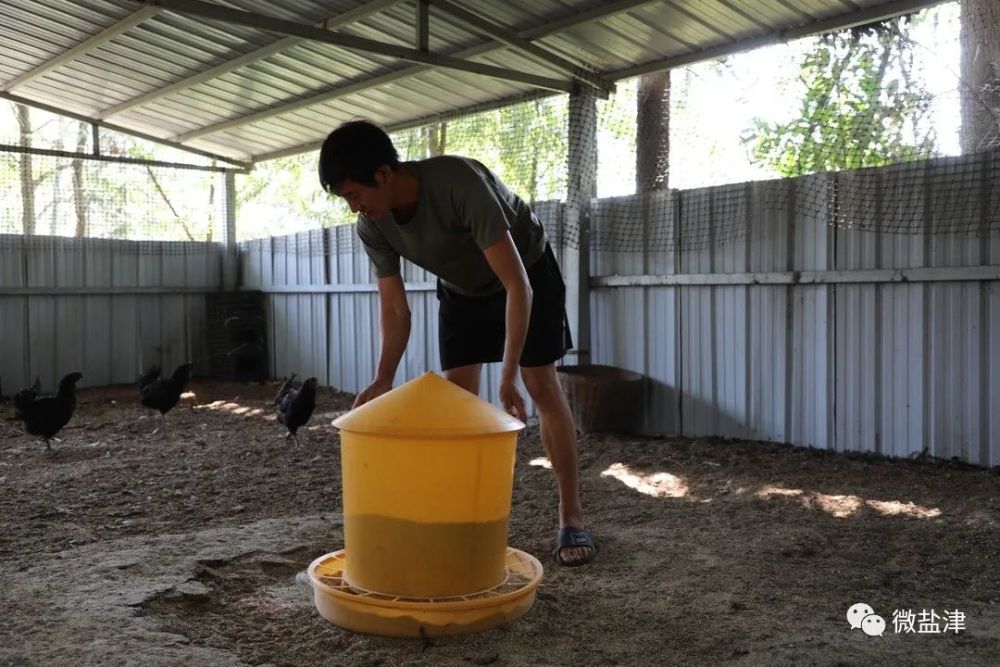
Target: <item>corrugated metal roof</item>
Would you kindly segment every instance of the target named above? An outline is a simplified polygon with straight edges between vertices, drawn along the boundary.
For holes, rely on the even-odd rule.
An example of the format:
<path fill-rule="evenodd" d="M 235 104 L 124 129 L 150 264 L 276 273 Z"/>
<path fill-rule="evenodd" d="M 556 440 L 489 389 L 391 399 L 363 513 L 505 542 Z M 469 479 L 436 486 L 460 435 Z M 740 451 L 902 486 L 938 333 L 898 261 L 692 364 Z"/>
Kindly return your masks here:
<path fill-rule="evenodd" d="M 244 162 L 312 148 L 340 121 L 362 115 L 391 128 L 527 95 L 541 88 L 519 79 L 529 74 L 570 85 L 572 76 L 563 69 L 493 39 L 444 11 L 439 0 L 430 0 L 429 53 L 510 70 L 510 80 L 431 64 L 420 64 L 312 39 L 287 22 L 412 50 L 417 48 L 418 0 L 228 0 L 224 3 L 191 0 L 0 0 L 0 96 L 58 111 L 151 138 Z M 452 0 L 453 4 L 589 71 L 614 80 L 789 38 L 882 18 L 938 3 L 934 0 L 755 0 L 746 3 L 735 0 Z M 242 13 L 239 19 L 271 18 L 244 26 L 234 15 L 207 17 L 214 11 Z"/>

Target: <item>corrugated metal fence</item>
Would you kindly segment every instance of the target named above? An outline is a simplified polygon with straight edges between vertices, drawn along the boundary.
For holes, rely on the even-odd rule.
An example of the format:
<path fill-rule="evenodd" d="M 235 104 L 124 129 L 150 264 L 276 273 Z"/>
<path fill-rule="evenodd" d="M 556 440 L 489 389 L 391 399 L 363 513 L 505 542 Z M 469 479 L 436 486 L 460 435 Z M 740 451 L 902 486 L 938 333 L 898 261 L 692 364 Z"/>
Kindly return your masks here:
<path fill-rule="evenodd" d="M 593 252 L 592 279 L 593 360 L 644 372 L 652 383 L 646 429 L 656 433 L 760 439 L 842 450 L 862 450 L 903 457 L 925 452 L 985 465 L 1000 465 L 1000 233 L 996 232 L 1000 197 L 985 180 L 965 195 L 984 203 L 971 209 L 981 218 L 961 225 L 947 206 L 933 205 L 938 192 L 933 170 L 928 169 L 925 183 L 906 204 L 928 233 L 902 234 L 845 229 L 829 222 L 832 181 L 863 177 L 851 173 L 721 187 L 673 194 L 665 221 L 684 238 L 686 228 L 717 200 L 746 213 L 745 234 L 704 248 L 656 253 Z M 634 198 L 597 202 L 593 216 L 593 231 L 642 218 L 633 213 L 642 203 Z M 852 211 L 849 217 L 861 224 L 874 210 Z M 980 230 L 961 234 L 936 233 L 940 227 Z M 786 201 L 779 212 L 761 202 Z M 887 180 L 896 177 L 892 168 L 876 175 Z"/>
<path fill-rule="evenodd" d="M 924 220 L 925 235 L 866 232 L 831 225 L 831 195 L 835 181 L 861 177 L 847 173 L 662 194 L 593 201 L 591 215 L 592 233 L 643 223 L 642 210 L 658 210 L 656 225 L 673 225 L 677 243 L 669 250 L 627 252 L 592 250 L 592 360 L 641 372 L 651 380 L 646 430 L 652 433 L 761 439 L 843 450 L 866 450 L 900 457 L 926 452 L 987 465 L 1000 463 L 1000 234 L 988 231 L 957 234 L 936 233 L 935 227 L 960 228 L 953 220 L 935 220 L 949 211 L 929 204 L 936 192 L 934 172 L 928 169 L 925 186 L 904 204 Z M 377 298 L 368 261 L 351 227 L 242 244 L 242 278 L 245 288 L 268 291 L 274 374 L 309 373 L 343 390 L 358 391 L 372 378 L 379 347 Z M 397 383 L 438 367 L 436 301 L 432 276 L 411 266 L 404 270 L 413 317 L 411 340 L 396 379 Z M 746 221 L 738 232 L 687 249 L 682 239 L 705 234 L 706 210 L 723 209 L 730 226 L 735 206 Z M 553 202 L 536 209 L 557 242 L 561 208 Z M 997 215 L 996 193 L 968 193 L 992 202 L 987 215 Z M 494 368 L 483 383 L 495 401 Z M 855 222 L 879 212 L 863 210 L 850 213 Z M 889 168 L 879 178 L 894 178 Z"/>
<path fill-rule="evenodd" d="M 155 362 L 170 368 L 189 360 L 196 363 L 196 372 L 207 372 L 208 362 L 205 356 L 205 292 L 221 290 L 222 252 L 220 245 L 203 243 L 159 243 L 12 235 L 0 237 L 0 376 L 5 394 L 29 385 L 38 376 L 45 391 L 54 390 L 61 376 L 76 370 L 84 374 L 80 387 L 134 382 L 143 367 Z"/>
<path fill-rule="evenodd" d="M 922 452 L 988 465 L 1000 464 L 1000 239 L 994 217 L 1000 214 L 1000 189 L 984 178 L 968 196 L 980 199 L 981 232 L 936 234 L 936 227 L 976 229 L 976 224 L 956 225 L 947 207 L 933 205 L 939 186 L 932 168 L 905 206 L 928 233 L 896 234 L 860 231 L 831 224 L 830 193 L 862 175 L 846 173 L 592 202 L 592 233 L 642 224 L 652 209 L 677 241 L 667 250 L 611 251 L 603 247 L 591 252 L 592 361 L 640 371 L 651 380 L 645 429 L 652 433 L 752 438 L 844 450 L 866 450 L 902 457 Z M 205 370 L 205 292 L 221 290 L 224 246 L 213 244 L 159 244 L 14 236 L 0 238 L 0 377 L 7 393 L 40 377 L 47 390 L 66 372 L 80 369 L 88 386 L 134 381 L 141 367 L 155 361 L 169 367 L 189 359 Z M 272 374 L 295 372 L 348 391 L 359 391 L 371 378 L 379 351 L 377 295 L 368 261 L 351 226 L 240 244 L 241 286 L 267 292 Z M 413 317 L 411 339 L 396 379 L 397 383 L 438 368 L 436 300 L 432 276 L 412 266 L 404 267 Z M 737 233 L 720 234 L 709 243 L 685 245 L 684 240 L 713 228 L 721 201 L 731 228 L 734 206 L 746 220 Z M 560 241 L 561 204 L 550 202 L 535 206 L 556 247 Z M 483 386 L 495 402 L 496 366 L 487 372 Z M 880 213 L 877 208 L 851 212 L 856 221 Z M 878 178 L 893 179 L 892 168 Z"/>

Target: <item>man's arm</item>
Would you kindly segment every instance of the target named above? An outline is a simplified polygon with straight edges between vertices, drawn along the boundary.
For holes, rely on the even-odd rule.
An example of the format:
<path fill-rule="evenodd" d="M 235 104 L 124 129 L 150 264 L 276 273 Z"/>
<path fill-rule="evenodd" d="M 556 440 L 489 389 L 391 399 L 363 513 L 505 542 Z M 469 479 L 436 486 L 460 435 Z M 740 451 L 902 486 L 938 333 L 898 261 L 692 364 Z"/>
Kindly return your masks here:
<path fill-rule="evenodd" d="M 380 312 L 381 347 L 377 370 L 373 382 L 358 394 L 353 407 L 357 407 L 391 389 L 394 377 L 409 339 L 411 323 L 411 315 L 406 298 L 404 284 L 400 273 L 377 279 Z"/>
<path fill-rule="evenodd" d="M 513 413 L 515 417 L 523 420 L 525 416 L 524 402 L 514 384 L 518 373 L 519 362 L 526 339 L 531 309 L 532 293 L 525 269 L 509 232 L 505 232 L 498 240 L 483 250 L 488 263 L 506 290 L 506 335 L 500 385 L 500 399 L 505 409 Z"/>

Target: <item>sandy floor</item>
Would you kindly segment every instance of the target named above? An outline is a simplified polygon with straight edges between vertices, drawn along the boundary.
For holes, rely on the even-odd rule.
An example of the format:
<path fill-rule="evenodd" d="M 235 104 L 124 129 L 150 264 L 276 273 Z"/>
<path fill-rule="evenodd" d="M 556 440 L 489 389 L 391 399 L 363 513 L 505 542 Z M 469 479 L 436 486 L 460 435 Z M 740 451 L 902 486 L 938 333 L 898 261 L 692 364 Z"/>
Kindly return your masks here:
<path fill-rule="evenodd" d="M 598 561 L 584 569 L 560 569 L 553 561 L 556 497 L 550 471 L 536 460 L 541 454 L 537 428 L 530 428 L 520 440 L 509 544 L 538 556 L 547 571 L 534 608 L 515 624 L 476 635 L 423 642 L 352 634 L 326 622 L 314 611 L 308 586 L 295 579 L 311 559 L 343 546 L 338 438 L 329 418 L 349 405 L 350 397 L 323 390 L 317 416 L 297 449 L 285 443 L 269 407 L 276 385 L 201 384 L 170 415 L 169 432 L 150 435 L 160 422 L 139 411 L 133 387 L 83 391 L 79 411 L 51 453 L 21 433 L 6 405 L 0 415 L 0 665 L 140 664 L 145 665 L 394 665 L 751 664 L 755 665 L 1000 664 L 999 476 L 994 472 L 927 462 L 890 462 L 758 443 L 588 436 L 580 442 L 582 486 L 590 524 L 602 543 Z M 886 620 L 885 635 L 873 638 L 847 624 L 847 609 L 861 601 Z M 913 610 L 916 633 L 896 632 L 893 612 Z M 953 611 L 964 613 L 964 628 L 943 630 L 958 618 Z M 941 617 L 938 627 L 923 625 L 932 610 Z"/>

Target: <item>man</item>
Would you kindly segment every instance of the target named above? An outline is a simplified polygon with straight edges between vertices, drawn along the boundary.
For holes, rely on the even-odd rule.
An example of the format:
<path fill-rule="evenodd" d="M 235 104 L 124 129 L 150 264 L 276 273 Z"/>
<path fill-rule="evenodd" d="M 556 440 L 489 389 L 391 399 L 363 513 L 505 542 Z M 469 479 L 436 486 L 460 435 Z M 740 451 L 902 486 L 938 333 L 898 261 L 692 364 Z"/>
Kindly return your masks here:
<path fill-rule="evenodd" d="M 328 136 L 321 149 L 318 174 L 324 190 L 343 198 L 358 216 L 357 231 L 376 272 L 380 307 L 381 349 L 375 379 L 356 396 L 355 407 L 389 390 L 410 333 L 410 313 L 400 272 L 400 256 L 438 276 L 439 322 L 439 349 L 445 378 L 478 396 L 483 363 L 502 361 L 499 396 L 504 408 L 523 421 L 526 409 L 516 383 L 519 366 L 524 385 L 540 413 L 542 442 L 554 470 L 560 496 L 558 540 L 554 556 L 560 565 L 575 566 L 590 562 L 598 551 L 591 535 L 583 526 L 583 513 L 579 497 L 575 425 L 554 365 L 572 345 L 565 316 L 565 286 L 541 225 L 525 203 L 478 161 L 455 156 L 440 156 L 421 161 L 402 163 L 387 133 L 366 120 L 343 124 Z"/>

